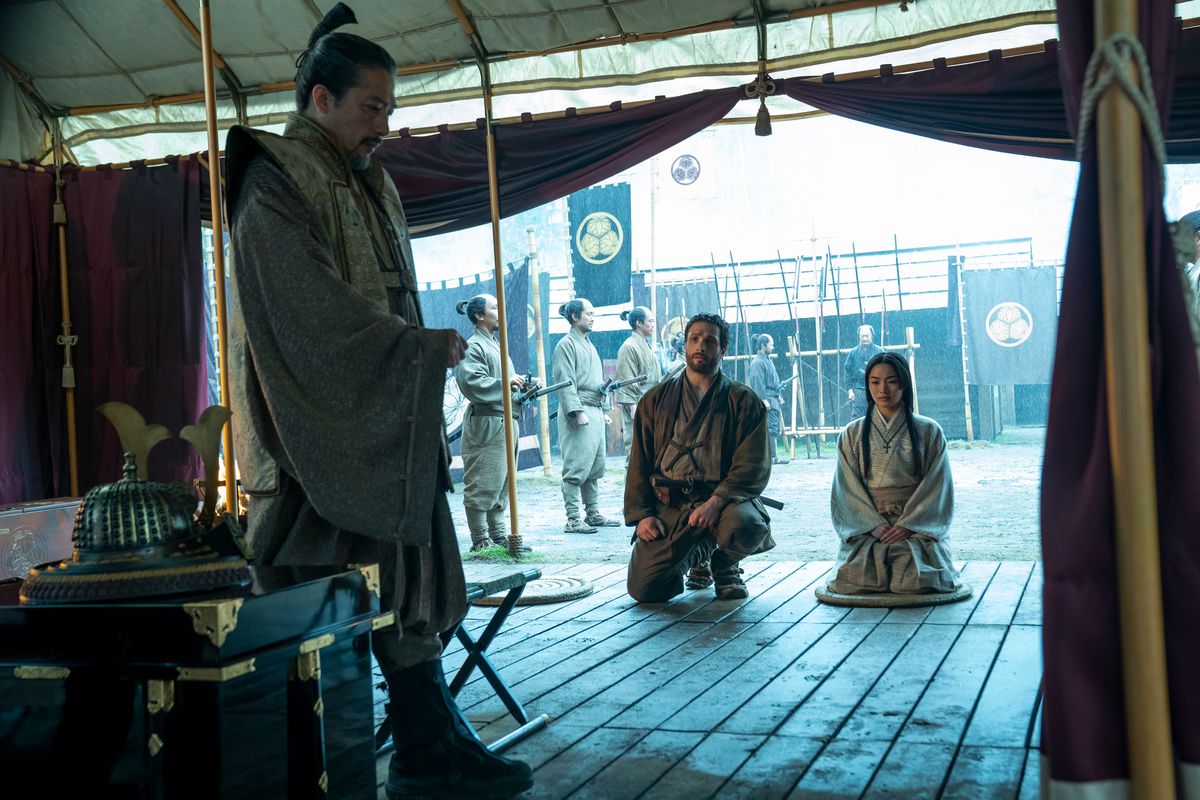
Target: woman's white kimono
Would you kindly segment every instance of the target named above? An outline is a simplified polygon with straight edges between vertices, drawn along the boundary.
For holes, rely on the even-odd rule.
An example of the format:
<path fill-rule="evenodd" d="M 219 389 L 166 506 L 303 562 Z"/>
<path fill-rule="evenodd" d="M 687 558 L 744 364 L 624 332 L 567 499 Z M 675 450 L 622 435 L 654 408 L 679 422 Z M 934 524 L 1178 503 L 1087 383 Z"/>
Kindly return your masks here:
<path fill-rule="evenodd" d="M 832 591 L 844 594 L 886 593 L 909 594 L 954 591 L 960 583 L 949 549 L 949 529 L 953 512 L 953 487 L 944 434 L 935 420 L 914 414 L 913 421 L 923 467 L 923 478 L 918 475 L 903 408 L 888 425 L 876 407 L 872 409 L 873 423 L 870 427 L 871 468 L 865 478 L 862 447 L 862 417 L 850 423 L 838 437 L 838 463 L 831 494 L 832 523 L 841 541 L 835 577 L 827 584 Z M 869 532 L 882 523 L 897 524 L 914 532 L 906 541 L 886 545 Z"/>

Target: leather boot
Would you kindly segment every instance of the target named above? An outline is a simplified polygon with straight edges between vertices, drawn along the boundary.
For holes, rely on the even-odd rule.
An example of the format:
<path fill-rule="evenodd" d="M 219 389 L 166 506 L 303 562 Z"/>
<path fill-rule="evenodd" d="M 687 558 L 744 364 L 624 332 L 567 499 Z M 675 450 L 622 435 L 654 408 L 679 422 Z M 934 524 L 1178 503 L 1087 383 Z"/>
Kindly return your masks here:
<path fill-rule="evenodd" d="M 385 790 L 389 800 L 413 797 L 444 799 L 506 800 L 527 790 L 533 785 L 532 770 L 525 762 L 503 758 L 491 753 L 479 739 L 457 706 L 444 679 L 442 665 L 439 658 L 387 675 L 389 699 L 388 712 L 396 748 L 391 760 Z"/>
<path fill-rule="evenodd" d="M 486 549 L 492 545 L 488 535 L 488 511 L 465 507 L 467 523 L 471 538 L 471 551 Z"/>
<path fill-rule="evenodd" d="M 741 576 L 743 572 L 736 561 L 729 557 L 724 551 L 716 549 L 711 556 L 711 571 L 717 598 L 722 600 L 743 599 L 748 597 L 748 590 Z"/>

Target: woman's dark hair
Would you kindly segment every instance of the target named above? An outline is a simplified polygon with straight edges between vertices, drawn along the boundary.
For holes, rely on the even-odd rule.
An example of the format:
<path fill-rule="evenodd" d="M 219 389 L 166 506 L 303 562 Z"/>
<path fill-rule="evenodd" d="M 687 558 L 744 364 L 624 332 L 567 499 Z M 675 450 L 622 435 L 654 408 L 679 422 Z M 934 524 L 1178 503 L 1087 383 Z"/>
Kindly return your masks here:
<path fill-rule="evenodd" d="M 650 310 L 645 307 L 637 306 L 632 309 L 621 311 L 620 318 L 624 321 L 628 321 L 631 329 L 635 329 L 650 316 Z"/>
<path fill-rule="evenodd" d="M 486 311 L 488 295 L 479 294 L 469 300 L 461 301 L 455 305 L 455 310 L 460 314 L 466 316 L 472 324 L 477 324 L 477 321 Z"/>
<path fill-rule="evenodd" d="M 895 371 L 902 391 L 901 399 L 905 410 L 905 421 L 914 459 L 914 465 L 919 479 L 924 478 L 924 465 L 913 417 L 913 395 L 911 374 L 905 359 L 891 352 L 884 352 L 874 355 L 866 365 L 863 389 L 867 399 L 867 410 L 862 422 L 861 436 L 863 452 L 864 483 L 868 478 L 870 467 L 870 434 L 875 406 L 875 399 L 869 388 L 870 374 L 873 368 L 879 365 L 891 366 Z"/>
<path fill-rule="evenodd" d="M 344 33 L 333 33 L 338 27 L 358 22 L 353 11 L 343 3 L 338 2 L 313 30 L 306 50 L 298 58 L 296 64 L 298 71 L 295 78 L 297 110 L 303 111 L 308 107 L 312 90 L 318 84 L 325 86 L 339 102 L 346 91 L 359 85 L 359 69 L 363 67 L 384 69 L 391 75 L 396 69 L 395 62 L 383 47 L 360 36 Z"/>
<path fill-rule="evenodd" d="M 572 325 L 581 317 L 584 310 L 584 300 L 579 297 L 561 305 L 557 312 Z"/>

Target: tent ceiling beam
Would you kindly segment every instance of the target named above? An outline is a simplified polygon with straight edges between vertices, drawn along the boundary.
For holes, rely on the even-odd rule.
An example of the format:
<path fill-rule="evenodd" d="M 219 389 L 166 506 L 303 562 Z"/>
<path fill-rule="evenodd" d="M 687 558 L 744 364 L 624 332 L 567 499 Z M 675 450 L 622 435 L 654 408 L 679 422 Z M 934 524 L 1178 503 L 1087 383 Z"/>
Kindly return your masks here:
<path fill-rule="evenodd" d="M 40 94 L 29 75 L 23 72 L 2 53 L 0 53 L 0 64 L 22 90 L 35 104 L 44 117 L 48 118 L 57 115 L 56 111 Z"/>
<path fill-rule="evenodd" d="M 659 41 L 758 25 L 755 16 L 718 21 L 655 33 L 627 33 L 536 51 L 483 52 L 487 62 L 509 61 L 632 44 Z M 898 0 L 846 0 L 823 5 L 764 15 L 761 22 L 763 26 L 816 17 L 830 16 L 845 12 L 898 4 Z M 143 102 L 73 107 L 66 111 L 67 115 L 74 116 L 196 102 L 203 99 L 201 92 L 145 98 Z M 478 63 L 478 57 L 425 62 L 401 66 L 397 70 L 398 77 L 439 72 Z M 475 26 L 459 0 L 445 0 L 471 40 L 480 40 Z M 294 81 L 277 81 L 242 87 L 244 94 L 264 94 L 294 90 Z M 1054 22 L 1052 12 L 1048 18 L 1037 21 Z"/>
<path fill-rule="evenodd" d="M 214 63 L 228 89 L 229 93 L 237 111 L 239 122 L 244 124 L 246 119 L 245 100 L 246 91 L 234 72 L 228 65 L 219 52 L 213 49 L 212 54 Z M 203 47 L 201 32 L 182 9 L 175 0 L 162 0 L 199 47 Z"/>
<path fill-rule="evenodd" d="M 172 123 L 165 126 L 161 124 L 125 126 L 104 131 L 92 130 L 84 131 L 69 138 L 66 144 L 75 145 L 103 138 L 113 138 L 105 135 L 128 136 L 149 133 L 153 129 L 180 132 L 196 132 L 204 129 L 202 121 Z M 458 131 L 477 128 L 477 122 L 472 120 L 425 127 L 403 129 L 406 135 L 418 136 L 435 134 L 443 130 Z M 1005 49 L 1000 52 L 1003 58 L 1015 57 L 1044 52 L 1045 43 Z M 989 60 L 989 53 L 975 53 L 966 55 L 946 57 L 945 62 L 949 67 Z M 932 60 L 892 66 L 892 74 L 897 75 L 933 69 Z M 254 126 L 276 124 L 283 121 L 287 114 L 266 114 L 251 117 L 247 124 Z M 881 68 L 850 73 L 834 74 L 834 80 L 841 81 L 881 76 Z M 774 115 L 773 119 L 784 121 L 806 119 L 826 115 L 816 110 Z M 532 114 L 532 121 L 538 121 L 565 117 L 565 110 Z M 610 105 L 577 108 L 575 114 L 580 116 L 609 111 Z M 500 125 L 518 124 L 526 120 L 519 115 L 493 119 L 493 124 Z M 714 124 L 749 124 L 755 121 L 754 117 L 742 118 L 727 118 Z M 655 100 L 641 100 L 622 103 L 624 109 L 634 108 Z M 1200 26 L 1200 18 L 1184 21 L 1184 27 Z M 790 80 L 822 81 L 822 76 L 809 76 Z M 398 129 L 389 133 L 389 137 L 401 135 Z"/>

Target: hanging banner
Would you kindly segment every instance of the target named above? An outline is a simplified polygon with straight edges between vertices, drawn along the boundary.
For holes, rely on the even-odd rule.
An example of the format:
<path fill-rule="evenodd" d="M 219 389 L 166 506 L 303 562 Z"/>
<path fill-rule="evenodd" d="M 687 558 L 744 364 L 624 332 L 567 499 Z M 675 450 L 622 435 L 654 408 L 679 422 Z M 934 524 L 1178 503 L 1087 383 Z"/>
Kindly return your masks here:
<path fill-rule="evenodd" d="M 632 262 L 631 211 L 630 187 L 627 182 L 589 188 L 570 194 L 568 201 L 568 218 L 571 235 L 571 248 L 574 285 L 574 297 L 587 298 L 595 306 L 622 305 L 630 302 Z"/>
<path fill-rule="evenodd" d="M 1045 384 L 1050 382 L 1057 326 L 1057 280 L 1055 267 L 1039 268 L 962 270 L 959 274 L 962 285 L 969 383 L 986 385 Z"/>
<path fill-rule="evenodd" d="M 655 287 L 655 310 L 657 317 L 658 336 L 668 344 L 674 336 L 682 333 L 689 318 L 699 313 L 722 314 L 719 297 L 715 280 L 707 280 L 661 284 Z M 633 305 L 650 307 L 650 295 L 645 273 L 635 273 L 632 279 Z"/>
<path fill-rule="evenodd" d="M 519 375 L 536 370 L 536 361 L 529 356 L 534 353 L 532 309 L 530 302 L 529 262 L 526 258 L 519 266 L 511 265 L 505 277 L 505 305 L 510 363 L 511 369 Z M 455 328 L 467 339 L 474 331 L 466 317 L 457 313 L 456 304 L 480 294 L 495 294 L 495 279 L 490 272 L 468 278 L 422 285 L 419 291 L 419 299 L 426 328 L 435 329 Z M 455 440 L 450 443 L 452 479 L 457 482 L 463 478 L 459 435 L 468 403 L 459 390 L 453 369 L 448 369 L 443 400 L 444 417 L 448 435 Z M 518 470 L 542 464 L 537 439 L 535 404 L 521 409 L 519 423 Z"/>

